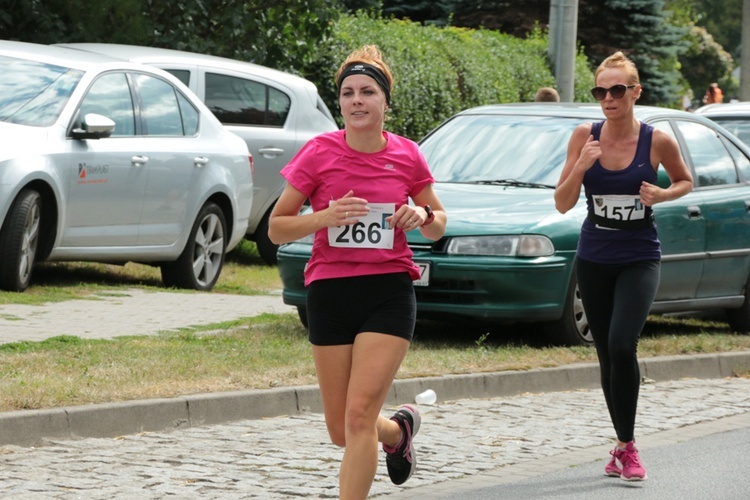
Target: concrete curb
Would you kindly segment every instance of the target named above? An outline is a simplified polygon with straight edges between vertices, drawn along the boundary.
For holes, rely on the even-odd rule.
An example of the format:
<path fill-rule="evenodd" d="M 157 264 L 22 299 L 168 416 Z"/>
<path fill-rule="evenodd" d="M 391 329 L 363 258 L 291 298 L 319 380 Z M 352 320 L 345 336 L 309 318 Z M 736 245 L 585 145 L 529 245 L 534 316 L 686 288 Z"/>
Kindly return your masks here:
<path fill-rule="evenodd" d="M 179 397 L 39 410 L 25 410 L 0 413 L 0 445 L 37 446 L 44 444 L 45 440 L 114 437 L 121 435 L 170 430 L 308 412 L 322 413 L 322 403 L 317 385 L 296 387 L 201 394 Z M 391 406 L 414 400 L 415 395 L 429 388 L 435 390 L 441 400 L 502 397 L 526 393 L 558 392 L 599 387 L 599 371 L 596 362 L 543 369 L 418 378 L 394 381 L 386 401 Z M 657 381 L 674 380 L 684 378 L 719 378 L 732 376 L 739 372 L 750 370 L 750 351 L 729 353 L 648 358 L 640 360 L 641 376 Z"/>

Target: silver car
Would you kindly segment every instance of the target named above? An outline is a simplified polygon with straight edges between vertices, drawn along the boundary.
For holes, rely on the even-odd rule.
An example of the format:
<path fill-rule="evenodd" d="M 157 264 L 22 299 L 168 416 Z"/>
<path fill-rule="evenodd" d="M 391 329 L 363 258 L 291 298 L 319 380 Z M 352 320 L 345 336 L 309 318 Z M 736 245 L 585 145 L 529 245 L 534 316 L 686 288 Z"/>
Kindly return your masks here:
<path fill-rule="evenodd" d="M 702 115 L 716 122 L 736 136 L 750 147 L 750 102 L 730 102 L 732 103 L 710 104 L 698 108 L 694 113 Z"/>
<path fill-rule="evenodd" d="M 211 290 L 219 277 L 226 252 L 238 244 L 246 232 L 253 194 L 252 159 L 244 141 L 227 131 L 198 98 L 174 76 L 157 68 L 70 49 L 18 42 L 0 41 L 0 244 L 0 290 L 24 291 L 30 284 L 34 264 L 43 260 L 123 263 L 130 261 L 160 266 L 165 285 L 202 290 Z"/>
<path fill-rule="evenodd" d="M 197 94 L 225 126 L 246 141 L 255 161 L 254 179 L 255 191 L 247 236 L 256 242 L 260 256 L 269 264 L 275 264 L 277 248 L 268 238 L 268 218 L 273 207 L 283 191 L 285 183 L 279 172 L 311 137 L 338 128 L 328 108 L 320 97 L 314 84 L 303 78 L 255 64 L 214 56 L 150 47 L 92 43 L 79 43 L 66 46 L 157 66 L 177 76 Z"/>

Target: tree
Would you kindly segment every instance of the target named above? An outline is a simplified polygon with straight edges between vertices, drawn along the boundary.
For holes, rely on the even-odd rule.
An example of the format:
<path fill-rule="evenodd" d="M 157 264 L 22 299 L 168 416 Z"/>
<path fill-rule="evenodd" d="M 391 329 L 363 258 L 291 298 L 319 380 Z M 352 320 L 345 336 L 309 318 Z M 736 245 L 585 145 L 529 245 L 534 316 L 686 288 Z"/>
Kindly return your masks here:
<path fill-rule="evenodd" d="M 596 2 L 586 1 L 584 10 L 579 15 L 579 33 L 587 54 L 593 61 L 601 61 L 616 50 L 622 50 L 633 60 L 638 68 L 644 90 L 640 103 L 647 104 L 677 105 L 681 92 L 681 76 L 679 69 L 678 56 L 687 51 L 687 44 L 682 38 L 686 30 L 670 23 L 670 13 L 664 9 L 664 0 L 605 0 L 600 7 Z M 589 44 L 585 42 L 605 39 L 607 43 Z"/>
<path fill-rule="evenodd" d="M 299 73 L 304 66 L 312 61 L 317 46 L 330 32 L 340 13 L 338 1 L 320 0 L 180 0 L 169 2 L 158 0 L 105 0 L 91 1 L 82 9 L 80 0 L 18 0 L 0 8 L 0 34 L 4 38 L 45 44 L 60 42 L 99 42 L 157 46 L 229 57 Z"/>

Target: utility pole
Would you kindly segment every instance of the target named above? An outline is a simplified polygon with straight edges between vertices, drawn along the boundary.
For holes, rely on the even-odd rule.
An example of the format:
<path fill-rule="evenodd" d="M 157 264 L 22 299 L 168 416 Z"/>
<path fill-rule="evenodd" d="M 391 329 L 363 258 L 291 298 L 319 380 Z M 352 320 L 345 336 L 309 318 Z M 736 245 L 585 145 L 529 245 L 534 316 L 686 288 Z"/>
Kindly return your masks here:
<path fill-rule="evenodd" d="M 742 23 L 741 45 L 740 66 L 740 88 L 739 96 L 741 101 L 750 101 L 750 0 L 743 0 Z"/>
<path fill-rule="evenodd" d="M 578 0 L 551 0 L 549 22 L 549 44 L 548 55 L 553 67 L 559 93 L 562 102 L 570 102 L 574 101 L 575 64 L 577 37 Z M 744 0 L 747 5 L 750 0 Z"/>

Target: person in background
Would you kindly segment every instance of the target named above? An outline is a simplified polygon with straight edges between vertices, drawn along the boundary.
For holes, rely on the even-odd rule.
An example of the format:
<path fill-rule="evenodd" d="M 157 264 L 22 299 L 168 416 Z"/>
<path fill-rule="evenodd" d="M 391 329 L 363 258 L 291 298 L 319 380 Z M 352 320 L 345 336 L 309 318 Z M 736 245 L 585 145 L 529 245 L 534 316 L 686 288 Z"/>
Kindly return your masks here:
<path fill-rule="evenodd" d="M 598 356 L 603 393 L 616 436 L 616 445 L 605 468 L 605 474 L 631 481 L 646 480 L 647 474 L 635 446 L 635 419 L 641 379 L 637 356 L 638 341 L 655 296 L 659 282 L 661 250 L 652 208 L 655 204 L 679 198 L 692 190 L 693 180 L 674 139 L 665 132 L 638 121 L 634 115 L 634 107 L 642 92 L 636 65 L 621 52 L 616 52 L 601 63 L 595 73 L 596 84 L 591 93 L 600 102 L 605 121 L 581 124 L 574 131 L 569 142 L 566 162 L 554 194 L 556 207 L 560 213 L 565 213 L 576 205 L 584 187 L 588 214 L 582 225 L 575 264 L 575 270 L 582 301 Z M 657 186 L 657 169 L 662 164 L 672 184 L 666 189 Z"/>
<path fill-rule="evenodd" d="M 536 91 L 534 102 L 559 102 L 560 98 L 559 94 L 554 88 L 550 87 L 541 87 Z"/>
<path fill-rule="evenodd" d="M 288 182 L 270 217 L 269 238 L 278 245 L 315 234 L 312 255 L 305 270 L 309 335 L 331 442 L 345 448 L 339 474 L 339 497 L 346 500 L 367 498 L 378 464 L 378 442 L 382 443 L 390 479 L 397 485 L 404 483 L 416 469 L 416 454 L 412 441 L 422 422 L 416 406 L 402 405 L 390 419 L 379 414 L 412 339 L 417 315 L 413 281 L 421 276 L 407 244 L 407 232 L 419 231 L 423 237 L 436 241 L 444 235 L 447 216 L 432 186 L 434 179 L 416 142 L 383 130 L 394 80 L 377 46 L 367 45 L 349 55 L 336 73 L 339 102 L 345 129 L 323 134 L 310 140 L 281 172 Z M 314 211 L 300 216 L 300 209 L 308 198 Z"/>
<path fill-rule="evenodd" d="M 719 87 L 717 83 L 711 83 L 708 88 L 702 100 L 703 104 L 723 103 L 723 92 Z"/>

